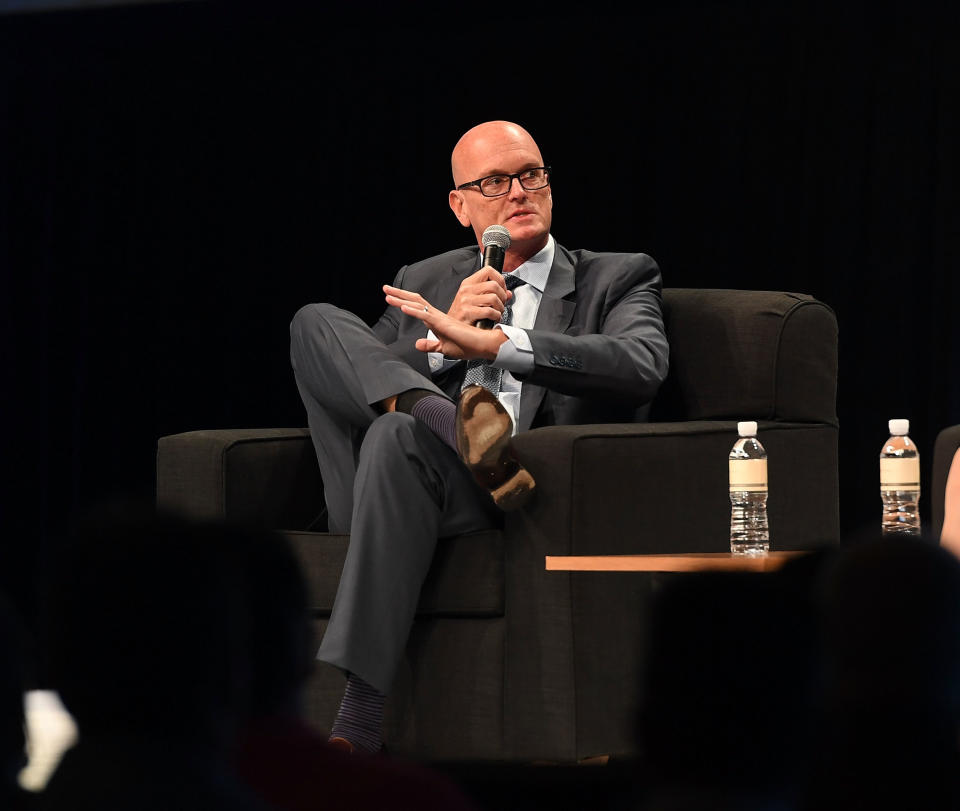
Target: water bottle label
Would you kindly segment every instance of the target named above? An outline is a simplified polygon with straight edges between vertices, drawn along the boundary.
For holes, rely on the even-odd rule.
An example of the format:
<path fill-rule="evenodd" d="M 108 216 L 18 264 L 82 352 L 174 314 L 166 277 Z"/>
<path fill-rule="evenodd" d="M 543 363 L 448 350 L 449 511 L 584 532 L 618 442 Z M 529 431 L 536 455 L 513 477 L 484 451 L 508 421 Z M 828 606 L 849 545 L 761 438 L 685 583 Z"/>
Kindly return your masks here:
<path fill-rule="evenodd" d="M 731 491 L 753 491 L 758 492 L 767 491 L 767 464 L 765 459 L 757 459 L 739 460 L 731 459 L 728 464 L 729 468 L 729 487 Z"/>
<path fill-rule="evenodd" d="M 880 458 L 880 481 L 882 489 L 895 489 L 906 490 L 920 488 L 920 471 L 919 456 L 910 458 Z"/>

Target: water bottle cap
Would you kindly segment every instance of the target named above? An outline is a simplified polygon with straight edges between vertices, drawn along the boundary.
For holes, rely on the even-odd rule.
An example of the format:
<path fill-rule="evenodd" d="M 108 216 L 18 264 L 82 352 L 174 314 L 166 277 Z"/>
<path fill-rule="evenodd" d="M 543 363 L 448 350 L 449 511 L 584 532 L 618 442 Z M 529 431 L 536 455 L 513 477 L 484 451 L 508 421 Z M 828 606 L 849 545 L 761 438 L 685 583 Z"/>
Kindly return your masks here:
<path fill-rule="evenodd" d="M 897 436 L 902 435 L 907 435 L 909 432 L 909 419 L 890 419 L 888 422 L 888 429 L 891 435 Z"/>
<path fill-rule="evenodd" d="M 743 421 L 738 423 L 738 433 L 740 437 L 749 437 L 756 436 L 757 432 L 757 421 Z"/>

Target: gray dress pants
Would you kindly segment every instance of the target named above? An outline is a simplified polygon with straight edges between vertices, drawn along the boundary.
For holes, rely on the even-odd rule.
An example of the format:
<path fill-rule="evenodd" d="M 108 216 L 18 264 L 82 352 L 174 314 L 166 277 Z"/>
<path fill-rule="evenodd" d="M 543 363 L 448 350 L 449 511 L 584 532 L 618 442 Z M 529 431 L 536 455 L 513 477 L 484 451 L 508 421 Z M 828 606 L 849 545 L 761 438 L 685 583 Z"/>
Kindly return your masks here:
<path fill-rule="evenodd" d="M 453 449 L 424 425 L 405 413 L 383 413 L 377 405 L 383 399 L 410 389 L 426 389 L 447 396 L 429 380 L 388 349 L 361 319 L 330 304 L 309 304 L 297 312 L 291 323 L 291 361 L 300 394 L 304 403 L 324 485 L 330 531 L 351 536 L 330 620 L 317 657 L 362 679 L 384 694 L 388 694 L 412 626 L 419 596 L 439 538 L 497 526 L 502 519 L 489 494 L 478 486 Z"/>

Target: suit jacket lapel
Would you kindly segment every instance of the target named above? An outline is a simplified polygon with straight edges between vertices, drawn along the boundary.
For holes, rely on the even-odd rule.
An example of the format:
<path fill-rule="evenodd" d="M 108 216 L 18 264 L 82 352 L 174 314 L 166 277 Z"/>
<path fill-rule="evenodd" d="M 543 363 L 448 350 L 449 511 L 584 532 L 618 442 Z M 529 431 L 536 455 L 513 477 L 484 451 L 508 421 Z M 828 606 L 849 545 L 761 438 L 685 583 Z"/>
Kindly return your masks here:
<path fill-rule="evenodd" d="M 478 268 L 477 250 L 470 258 L 454 263 L 451 267 L 449 273 L 441 277 L 432 296 L 433 304 L 445 311 L 449 309 L 463 280 Z"/>
<path fill-rule="evenodd" d="M 571 295 L 576 291 L 575 268 L 567 252 L 557 243 L 555 251 L 554 260 L 538 310 L 534 329 L 555 332 L 565 332 L 572 320 L 576 307 L 576 302 Z M 521 388 L 521 396 L 519 422 L 519 430 L 525 431 L 529 429 L 546 393 L 544 387 L 524 381 Z"/>
<path fill-rule="evenodd" d="M 429 301 L 437 307 L 445 311 L 449 309 L 463 280 L 478 269 L 479 248 L 467 258 L 451 264 L 447 273 L 441 275 L 434 287 L 427 297 Z M 466 373 L 466 362 L 462 362 L 434 380 L 451 398 L 456 399 Z M 427 326 L 421 323 L 423 336 L 427 334 Z"/>

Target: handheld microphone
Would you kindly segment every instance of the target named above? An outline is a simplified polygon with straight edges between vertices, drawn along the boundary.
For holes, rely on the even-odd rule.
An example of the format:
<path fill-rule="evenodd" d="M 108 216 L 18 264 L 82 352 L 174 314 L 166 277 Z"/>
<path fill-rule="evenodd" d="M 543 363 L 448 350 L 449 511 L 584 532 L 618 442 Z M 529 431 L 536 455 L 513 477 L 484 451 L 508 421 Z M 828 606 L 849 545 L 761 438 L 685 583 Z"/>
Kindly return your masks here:
<path fill-rule="evenodd" d="M 511 237 L 507 228 L 501 225 L 495 225 L 488 226 L 483 232 L 481 241 L 484 247 L 483 260 L 483 265 L 491 267 L 497 271 L 502 273 L 506 250 L 508 249 L 511 243 Z M 481 319 L 476 322 L 475 326 L 484 329 L 492 329 L 496 322 L 489 319 Z"/>

